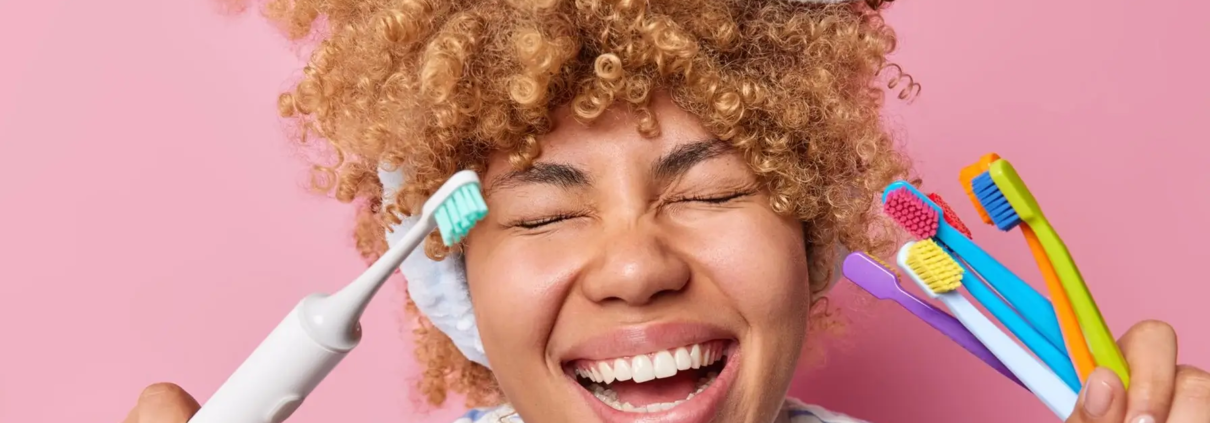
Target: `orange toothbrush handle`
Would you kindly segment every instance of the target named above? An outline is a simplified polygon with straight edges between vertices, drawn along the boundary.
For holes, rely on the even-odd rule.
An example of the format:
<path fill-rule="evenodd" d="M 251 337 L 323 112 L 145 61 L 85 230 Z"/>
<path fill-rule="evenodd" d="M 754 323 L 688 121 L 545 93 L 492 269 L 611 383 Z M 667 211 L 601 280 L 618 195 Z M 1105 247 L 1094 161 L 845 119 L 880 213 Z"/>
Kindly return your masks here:
<path fill-rule="evenodd" d="M 1028 225 L 1022 222 L 1020 228 L 1028 244 L 1052 297 L 1052 301 L 1069 354 L 1079 376 L 1082 380 L 1086 379 L 1096 366 L 1095 362 L 1076 318 L 1070 302 L 1064 290 L 1061 285 L 1050 261 L 1034 232 Z"/>

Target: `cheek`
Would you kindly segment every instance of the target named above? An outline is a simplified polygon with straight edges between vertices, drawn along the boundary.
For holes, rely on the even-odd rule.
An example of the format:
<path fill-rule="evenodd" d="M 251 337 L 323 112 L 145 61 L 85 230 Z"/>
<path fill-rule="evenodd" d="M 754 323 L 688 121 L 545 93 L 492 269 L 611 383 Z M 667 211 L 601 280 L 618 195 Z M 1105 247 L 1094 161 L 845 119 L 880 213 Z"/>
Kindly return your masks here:
<path fill-rule="evenodd" d="M 741 314 L 753 325 L 775 324 L 786 328 L 785 321 L 805 321 L 810 302 L 806 256 L 800 223 L 780 217 L 767 211 L 756 211 L 743 218 L 731 218 L 714 222 L 709 231 L 695 230 L 695 235 L 681 237 L 694 245 L 683 247 L 696 257 L 695 261 L 709 274 L 726 297 L 730 299 Z"/>
<path fill-rule="evenodd" d="M 566 294 L 570 272 L 567 256 L 544 251 L 540 243 L 535 246 L 495 246 L 488 251 L 480 251 L 471 246 L 466 253 L 468 280 L 482 339 L 486 350 L 494 361 L 498 359 L 509 361 L 530 359 L 543 351 Z"/>

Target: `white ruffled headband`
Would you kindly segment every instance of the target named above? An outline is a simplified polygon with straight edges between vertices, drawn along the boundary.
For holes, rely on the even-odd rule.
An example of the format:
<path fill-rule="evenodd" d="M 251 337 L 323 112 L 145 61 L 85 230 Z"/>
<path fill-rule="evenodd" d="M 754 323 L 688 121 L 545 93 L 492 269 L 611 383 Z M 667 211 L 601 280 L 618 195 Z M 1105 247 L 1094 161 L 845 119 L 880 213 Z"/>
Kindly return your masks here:
<path fill-rule="evenodd" d="M 460 254 L 451 254 L 441 261 L 431 260 L 422 250 L 409 256 L 399 268 L 406 280 L 408 294 L 421 313 L 427 317 L 433 325 L 449 337 L 460 351 L 470 360 L 490 368 L 478 330 L 468 289 L 463 258 Z M 395 195 L 404 184 L 403 171 L 386 171 L 379 168 L 378 175 L 383 187 L 383 204 L 393 203 Z M 402 223 L 387 230 L 387 244 L 392 246 L 413 226 L 418 222 L 418 216 L 404 218 Z M 829 4 L 846 3 L 854 0 L 791 0 L 804 3 Z M 837 260 L 837 268 L 832 273 L 832 279 L 828 284 L 833 284 L 840 276 L 839 266 L 842 260 Z"/>

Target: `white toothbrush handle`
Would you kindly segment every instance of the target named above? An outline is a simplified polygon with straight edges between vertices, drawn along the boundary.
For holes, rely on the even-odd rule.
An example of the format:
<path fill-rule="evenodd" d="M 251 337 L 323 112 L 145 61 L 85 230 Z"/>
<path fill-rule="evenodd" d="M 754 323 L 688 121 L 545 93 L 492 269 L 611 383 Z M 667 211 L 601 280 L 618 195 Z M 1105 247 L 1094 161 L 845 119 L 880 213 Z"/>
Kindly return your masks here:
<path fill-rule="evenodd" d="M 324 296 L 315 295 L 302 300 L 228 379 L 188 423 L 280 423 L 286 420 L 312 391 L 347 354 L 350 349 L 342 351 L 326 347 L 312 339 L 304 325 L 305 308 L 309 301 L 313 301 Z"/>
<path fill-rule="evenodd" d="M 1062 420 L 1066 421 L 1075 408 L 1078 397 L 1060 378 L 1030 355 L 996 326 L 964 297 L 957 293 L 952 292 L 937 296 L 968 329 L 1048 407 Z"/>

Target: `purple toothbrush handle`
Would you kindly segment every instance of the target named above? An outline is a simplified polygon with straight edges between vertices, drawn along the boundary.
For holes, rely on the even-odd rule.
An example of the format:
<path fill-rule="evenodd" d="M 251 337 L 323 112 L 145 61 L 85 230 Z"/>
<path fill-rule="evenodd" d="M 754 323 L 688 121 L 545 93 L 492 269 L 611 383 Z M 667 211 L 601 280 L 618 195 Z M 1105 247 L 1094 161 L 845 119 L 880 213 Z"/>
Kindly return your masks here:
<path fill-rule="evenodd" d="M 924 321 L 950 338 L 964 348 L 1017 384 L 1024 387 L 1023 383 L 989 350 L 964 326 L 954 317 L 934 306 L 901 290 L 898 295 L 894 295 L 893 300 Z"/>
<path fill-rule="evenodd" d="M 893 300 L 924 321 L 947 336 L 990 366 L 1014 382 L 1023 387 L 1023 383 L 963 325 L 956 319 L 947 313 L 918 298 L 903 290 L 898 281 L 898 276 L 889 268 L 873 257 L 863 252 L 855 252 L 848 255 L 842 264 L 842 271 L 846 278 L 858 285 L 877 298 Z"/>

